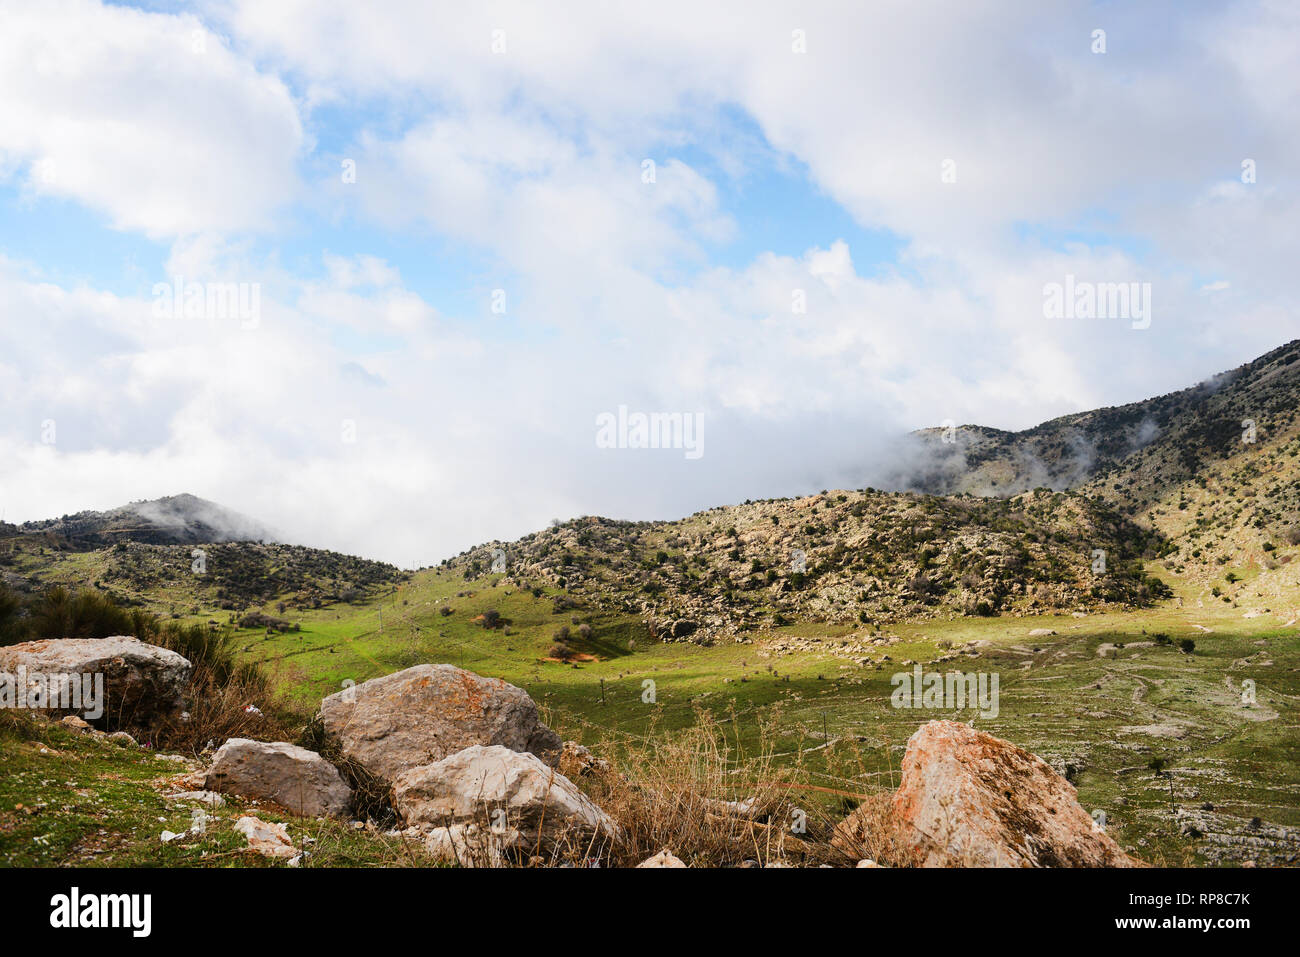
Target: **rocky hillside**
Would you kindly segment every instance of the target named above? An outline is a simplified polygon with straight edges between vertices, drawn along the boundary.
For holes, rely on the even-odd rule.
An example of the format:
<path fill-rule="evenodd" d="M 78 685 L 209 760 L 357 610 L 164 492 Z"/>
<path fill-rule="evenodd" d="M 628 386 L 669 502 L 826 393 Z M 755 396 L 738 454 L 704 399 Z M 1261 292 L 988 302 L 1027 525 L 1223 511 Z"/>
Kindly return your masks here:
<path fill-rule="evenodd" d="M 1114 499 L 1139 511 L 1167 488 L 1196 477 L 1206 468 L 1239 452 L 1247 420 L 1255 425 L 1255 442 L 1265 446 L 1294 433 L 1300 398 L 1300 340 L 1296 340 L 1245 365 L 1181 391 L 1130 404 L 1064 416 L 1017 433 L 971 425 L 954 429 L 930 428 L 913 434 L 890 480 L 890 487 L 939 494 L 1013 495 L 1039 486 L 1060 491 L 1096 481 L 1101 488 L 1121 484 Z"/>
<path fill-rule="evenodd" d="M 284 610 L 314 608 L 335 602 L 361 600 L 408 578 L 408 573 L 386 563 L 303 546 L 241 542 L 202 545 L 200 564 L 193 545 L 163 545 L 124 541 L 86 553 L 47 545 L 42 539 L 24 535 L 0 537 L 0 583 L 23 595 L 61 584 L 76 588 L 91 586 L 126 604 L 148 604 L 165 611 L 211 614 L 218 610 L 236 612 L 273 602 L 285 604 Z"/>
<path fill-rule="evenodd" d="M 76 548 L 94 548 L 125 541 L 159 544 L 195 544 L 243 541 L 275 541 L 275 535 L 260 523 L 217 504 L 189 494 L 182 494 L 153 500 L 136 502 L 106 511 L 84 511 L 56 519 L 28 522 L 18 527 L 21 533 L 43 536 L 51 542 L 65 542 Z"/>
<path fill-rule="evenodd" d="M 491 543 L 460 555 L 449 563 L 470 581 L 503 569 L 518 586 L 561 585 L 569 593 L 556 602 L 587 603 L 644 616 L 659 636 L 700 641 L 739 638 L 762 627 L 802 620 L 873 626 L 904 618 L 962 615 L 994 615 L 1146 603 L 1163 594 L 1163 585 L 1142 575 L 1140 559 L 1162 546 L 1158 537 L 1139 528 L 1108 505 L 1071 493 L 1031 492 L 1011 499 L 947 498 L 864 490 L 714 508 L 675 522 L 628 523 L 587 516 L 509 543 Z M 1105 551 L 1105 568 L 1093 571 L 1097 551 Z"/>
<path fill-rule="evenodd" d="M 956 430 L 928 429 L 916 434 L 904 468 L 895 477 L 899 487 L 951 494 L 1012 495 L 1033 487 L 1072 489 L 1110 506 L 1166 539 L 1171 568 L 1208 574 L 1218 566 L 1253 565 L 1268 572 L 1290 562 L 1300 539 L 1300 343 L 1299 339 L 1241 367 L 1183 391 L 1124 406 L 1066 416 L 1016 434 L 967 425 Z"/>

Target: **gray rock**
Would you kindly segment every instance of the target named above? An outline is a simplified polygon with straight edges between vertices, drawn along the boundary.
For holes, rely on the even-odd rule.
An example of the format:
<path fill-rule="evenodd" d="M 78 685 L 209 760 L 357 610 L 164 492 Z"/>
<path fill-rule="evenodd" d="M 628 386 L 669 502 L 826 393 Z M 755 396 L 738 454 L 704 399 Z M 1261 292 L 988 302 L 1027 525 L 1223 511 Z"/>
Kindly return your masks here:
<path fill-rule="evenodd" d="M 420 665 L 349 688 L 323 699 L 320 716 L 326 732 L 339 741 L 343 755 L 389 784 L 403 771 L 430 764 L 473 745 L 496 746 L 550 757 L 561 748 L 561 739 L 540 721 L 536 705 L 524 690 L 498 679 L 484 677 L 447 664 Z"/>
<path fill-rule="evenodd" d="M 526 847 L 541 845 L 585 851 L 594 837 L 597 851 L 602 841 L 617 838 L 619 826 L 577 788 L 570 780 L 532 754 L 503 747 L 474 745 L 432 764 L 412 769 L 398 776 L 394 784 L 394 807 L 406 825 L 448 827 L 472 822 L 499 832 L 518 830 Z"/>
<path fill-rule="evenodd" d="M 152 726 L 181 712 L 183 694 L 193 673 L 191 663 L 178 653 L 124 635 L 98 639 L 47 639 L 0 647 L 0 679 L 8 691 L 17 687 L 19 675 L 24 675 L 28 693 L 43 684 L 50 688 L 46 711 L 77 714 L 99 727 Z M 93 714 L 82 696 L 79 707 L 66 707 L 72 700 L 73 685 L 93 691 L 98 675 L 104 700 L 99 703 L 102 714 Z"/>
<path fill-rule="evenodd" d="M 206 789 L 271 802 L 305 816 L 346 816 L 351 804 L 352 792 L 335 767 L 316 753 L 285 742 L 270 743 L 235 738 L 227 741 L 216 754 L 206 777 Z"/>
<path fill-rule="evenodd" d="M 520 834 L 513 829 L 506 829 L 498 833 L 491 828 L 471 823 L 436 828 L 428 833 L 425 843 L 426 850 L 433 859 L 441 862 L 468 867 L 503 867 L 508 863 L 506 852 L 518 843 Z"/>
<path fill-rule="evenodd" d="M 221 807 L 225 805 L 225 798 L 217 792 L 205 790 L 193 790 L 168 794 L 164 794 L 164 799 L 169 801 L 206 803 L 214 807 Z"/>

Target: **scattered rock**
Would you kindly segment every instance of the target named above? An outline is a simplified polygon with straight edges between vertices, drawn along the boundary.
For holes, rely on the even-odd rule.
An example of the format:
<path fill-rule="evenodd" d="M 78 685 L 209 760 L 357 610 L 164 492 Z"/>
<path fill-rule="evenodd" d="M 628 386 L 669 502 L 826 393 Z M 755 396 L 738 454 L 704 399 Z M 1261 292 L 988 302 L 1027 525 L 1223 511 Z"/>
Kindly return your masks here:
<path fill-rule="evenodd" d="M 1138 866 L 1078 805 L 1076 789 L 1033 753 L 956 721 L 929 721 L 912 736 L 903 759 L 901 784 L 891 803 L 902 839 L 912 847 L 921 866 Z"/>
<path fill-rule="evenodd" d="M 198 770 L 168 779 L 166 783 L 170 787 L 179 789 L 183 791 L 196 791 L 205 789 L 207 770 Z"/>
<path fill-rule="evenodd" d="M 75 715 L 67 715 L 61 719 L 60 724 L 70 729 L 83 732 L 91 730 L 92 726 L 88 723 Z"/>
<path fill-rule="evenodd" d="M 352 792 L 335 767 L 316 753 L 286 742 L 268 743 L 233 737 L 217 751 L 206 777 L 206 789 L 268 801 L 305 816 L 346 816 L 351 803 Z"/>
<path fill-rule="evenodd" d="M 496 745 L 487 747 L 474 745 L 432 764 L 414 768 L 399 775 L 394 782 L 393 806 L 405 824 L 448 827 L 462 822 L 517 829 L 531 848 L 540 841 L 552 847 L 568 842 L 585 847 L 593 836 L 608 839 L 617 836 L 618 826 L 568 779 L 532 754 Z"/>
<path fill-rule="evenodd" d="M 1059 633 L 1052 629 L 1044 628 L 1036 628 L 1029 631 L 1028 636 L 1031 637 L 1040 637 L 1055 636 Z"/>
<path fill-rule="evenodd" d="M 164 799 L 172 801 L 201 802 L 216 807 L 224 806 L 225 800 L 221 794 L 214 791 L 204 790 L 194 790 L 169 794 L 165 794 Z"/>
<path fill-rule="evenodd" d="M 706 798 L 705 801 L 706 805 L 712 812 L 729 817 L 748 818 L 754 816 L 757 808 L 756 800 L 752 797 L 741 801 L 728 801 Z"/>
<path fill-rule="evenodd" d="M 246 837 L 250 849 L 266 857 L 286 860 L 298 856 L 300 852 L 294 846 L 288 835 L 287 828 L 283 824 L 268 822 L 254 816 L 245 816 L 238 819 L 233 829 Z"/>
<path fill-rule="evenodd" d="M 327 733 L 338 739 L 344 755 L 390 784 L 403 771 L 436 762 L 473 745 L 501 746 L 511 750 L 549 756 L 561 748 L 561 739 L 541 722 L 535 704 L 525 691 L 498 679 L 488 678 L 445 664 L 416 666 L 394 674 L 372 680 L 327 697 L 322 702 L 321 719 Z"/>
<path fill-rule="evenodd" d="M 128 733 L 123 731 L 119 731 L 108 735 L 107 740 L 126 747 L 134 747 L 138 746 L 136 739 Z"/>
<path fill-rule="evenodd" d="M 574 741 L 564 741 L 556 765 L 560 772 L 571 778 L 608 772 L 609 768 L 608 762 L 594 755 L 589 749 Z"/>
<path fill-rule="evenodd" d="M 636 868 L 684 868 L 687 866 L 669 850 L 665 848 L 658 853 L 639 864 Z"/>

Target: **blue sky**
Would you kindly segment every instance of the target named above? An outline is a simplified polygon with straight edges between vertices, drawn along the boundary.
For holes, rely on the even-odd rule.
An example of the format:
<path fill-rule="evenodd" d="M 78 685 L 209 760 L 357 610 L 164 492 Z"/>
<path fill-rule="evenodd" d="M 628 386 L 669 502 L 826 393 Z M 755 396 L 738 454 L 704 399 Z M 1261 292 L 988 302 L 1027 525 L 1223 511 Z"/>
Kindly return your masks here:
<path fill-rule="evenodd" d="M 603 5 L 503 3 L 454 8 L 397 2 L 126 4 L 54 0 L 40 5 L 1 3 L 0 77 L 0 399 L 0 506 L 10 518 L 34 518 L 188 490 L 250 513 L 292 539 L 410 563 L 434 561 L 488 538 L 515 538 L 557 516 L 671 517 L 710 505 L 877 481 L 897 435 L 948 419 L 1019 429 L 1070 411 L 1135 400 L 1187 385 L 1294 338 L 1299 14 L 1287 3 L 997 4 L 941 8 L 905 3 Z M 1084 282 L 1150 283 L 1153 322 L 1141 330 L 1121 316 L 1074 323 L 1045 317 L 1044 289 L 1069 274 Z M 594 421 L 618 407 L 701 416 L 705 453 L 598 447 Z M 153 290 L 182 278 L 205 292 L 229 282 L 257 289 L 257 320 L 159 318 Z"/>

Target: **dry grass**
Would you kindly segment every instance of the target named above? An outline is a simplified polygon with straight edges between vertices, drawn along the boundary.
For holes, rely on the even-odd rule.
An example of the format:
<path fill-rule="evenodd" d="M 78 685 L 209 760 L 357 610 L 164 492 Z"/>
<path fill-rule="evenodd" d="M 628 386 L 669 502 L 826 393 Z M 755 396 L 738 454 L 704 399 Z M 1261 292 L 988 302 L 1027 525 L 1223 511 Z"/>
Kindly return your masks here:
<path fill-rule="evenodd" d="M 855 861 L 869 859 L 882 866 L 895 867 L 916 866 L 916 857 L 901 834 L 891 808 L 891 796 L 883 792 L 869 797 L 837 828 L 832 838 L 832 845 L 844 859 Z"/>
<path fill-rule="evenodd" d="M 777 767 L 773 744 L 776 718 L 762 726 L 758 750 L 742 757 L 731 746 L 724 726 L 709 714 L 700 711 L 695 727 L 672 736 L 649 735 L 603 749 L 610 768 L 577 779 L 596 803 L 620 825 L 622 839 L 607 850 L 607 865 L 634 866 L 666 848 L 690 867 L 737 866 L 745 863 L 802 865 L 857 863 L 830 840 L 840 815 L 820 802 L 803 802 L 805 777 L 799 768 Z"/>
<path fill-rule="evenodd" d="M 239 674 L 220 684 L 211 674 L 197 668 L 186 694 L 188 711 L 164 721 L 153 733 L 152 745 L 161 749 L 197 755 L 210 747 L 218 747 L 229 738 L 248 738 L 267 741 L 288 740 L 295 717 L 284 703 L 273 695 L 264 676 L 256 673 Z"/>

